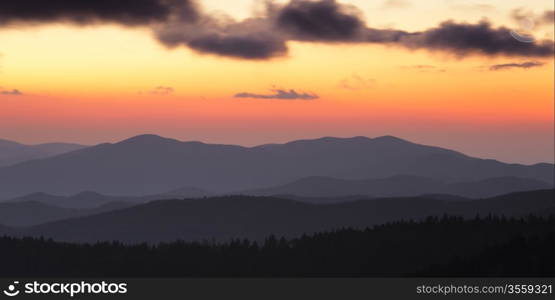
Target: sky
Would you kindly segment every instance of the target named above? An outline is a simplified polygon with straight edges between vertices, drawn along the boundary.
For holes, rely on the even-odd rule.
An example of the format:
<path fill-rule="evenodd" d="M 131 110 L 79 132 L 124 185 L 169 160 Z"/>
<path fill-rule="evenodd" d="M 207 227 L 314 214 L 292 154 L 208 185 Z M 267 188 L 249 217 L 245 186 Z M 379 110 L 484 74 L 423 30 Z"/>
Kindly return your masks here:
<path fill-rule="evenodd" d="M 82 0 L 68 4 L 69 0 L 0 2 L 0 138 L 31 144 L 60 141 L 87 144 L 118 141 L 139 134 L 151 133 L 178 139 L 252 146 L 307 138 L 394 135 L 414 142 L 450 148 L 474 156 L 528 164 L 554 161 L 554 121 L 553 0 L 514 1 L 506 0 L 381 0 L 307 1 L 206 0 L 193 2 L 185 0 Z"/>

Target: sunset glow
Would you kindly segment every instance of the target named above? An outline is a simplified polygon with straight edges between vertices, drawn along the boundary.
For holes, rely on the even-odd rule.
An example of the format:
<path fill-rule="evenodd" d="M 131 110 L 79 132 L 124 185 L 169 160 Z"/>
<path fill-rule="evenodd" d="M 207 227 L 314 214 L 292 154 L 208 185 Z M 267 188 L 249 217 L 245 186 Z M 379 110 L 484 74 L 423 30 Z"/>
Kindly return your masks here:
<path fill-rule="evenodd" d="M 30 144 L 52 141 L 76 142 L 86 144 L 120 140 L 136 134 L 152 133 L 184 140 L 251 145 L 325 136 L 369 136 L 394 135 L 420 143 L 444 146 L 475 156 L 522 163 L 553 162 L 554 106 L 554 66 L 552 57 L 486 56 L 478 54 L 463 57 L 438 51 L 414 50 L 392 45 L 353 43 L 326 43 L 302 41 L 287 41 L 288 51 L 285 56 L 262 60 L 239 59 L 203 53 L 184 47 L 169 48 L 155 39 L 150 29 L 139 26 L 130 28 L 107 24 L 77 26 L 69 24 L 49 24 L 39 25 L 12 25 L 0 28 L 0 86 L 5 93 L 0 96 L 0 137 Z M 452 13 L 446 2 L 462 5 L 467 1 L 420 1 L 423 6 L 384 8 L 381 1 L 345 1 L 363 10 L 367 24 L 379 28 L 393 27 L 397 29 L 416 31 L 433 27 L 446 20 L 474 23 L 486 18 L 495 26 L 516 27 L 510 12 L 525 5 L 527 10 L 537 13 L 553 9 L 553 1 L 485 1 L 492 9 L 459 9 Z M 255 1 L 239 1 L 232 6 L 229 1 L 201 1 L 207 11 L 219 10 L 242 20 L 258 10 Z M 236 93 L 270 94 L 280 89 L 318 95 L 318 99 L 301 100 L 235 98 Z M 538 67 L 492 70 L 493 65 L 520 64 L 529 61 L 538 62 Z M 534 36 L 553 40 L 553 25 L 535 27 Z M 428 16 L 424 15 L 432 2 L 444 5 Z M 14 90 L 20 91 L 22 95 L 7 93 Z"/>

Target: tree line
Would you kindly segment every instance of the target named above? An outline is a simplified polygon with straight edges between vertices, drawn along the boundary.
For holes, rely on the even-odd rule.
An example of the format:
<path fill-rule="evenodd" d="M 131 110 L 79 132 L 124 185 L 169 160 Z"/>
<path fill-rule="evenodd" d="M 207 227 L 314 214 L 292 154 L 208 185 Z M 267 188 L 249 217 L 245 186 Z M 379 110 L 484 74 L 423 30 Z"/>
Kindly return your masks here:
<path fill-rule="evenodd" d="M 454 216 L 432 217 L 419 221 L 409 220 L 389 223 L 364 229 L 343 228 L 334 231 L 305 235 L 292 239 L 270 236 L 262 242 L 243 240 L 233 240 L 221 243 L 210 241 L 195 242 L 177 241 L 171 243 L 130 245 L 119 242 L 104 242 L 92 244 L 78 244 L 64 243 L 42 238 L 22 238 L 0 237 L 0 276 L 5 277 L 382 277 L 415 276 L 555 276 L 555 216 L 530 216 L 518 218 L 508 218 L 489 215 L 470 219 Z"/>

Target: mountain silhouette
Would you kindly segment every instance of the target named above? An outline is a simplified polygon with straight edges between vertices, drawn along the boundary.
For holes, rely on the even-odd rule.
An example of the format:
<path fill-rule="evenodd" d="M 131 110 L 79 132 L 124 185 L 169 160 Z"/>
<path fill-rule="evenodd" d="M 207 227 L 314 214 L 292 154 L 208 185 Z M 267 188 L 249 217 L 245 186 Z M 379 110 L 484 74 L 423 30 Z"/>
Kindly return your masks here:
<path fill-rule="evenodd" d="M 2 166 L 13 165 L 25 161 L 44 158 L 53 156 L 84 148 L 85 146 L 76 144 L 62 143 L 51 143 L 35 145 L 26 145 L 6 140 L 0 139 L 0 167 Z"/>
<path fill-rule="evenodd" d="M 225 241 L 235 238 L 263 239 L 271 234 L 278 236 L 292 237 L 310 233 L 333 230 L 346 227 L 361 228 L 398 220 L 421 219 L 429 216 L 454 215 L 472 218 L 478 215 L 485 216 L 489 214 L 509 216 L 523 216 L 555 208 L 555 190 L 541 190 L 538 191 L 515 193 L 492 198 L 470 201 L 447 201 L 422 197 L 390 198 L 371 199 L 338 204 L 318 205 L 271 197 L 255 197 L 239 196 L 221 197 L 193 200 L 162 200 L 100 214 L 48 223 L 21 230 L 16 234 L 24 236 L 48 237 L 63 241 L 82 242 L 110 241 L 114 240 L 131 243 L 183 240 L 212 240 Z"/>
<path fill-rule="evenodd" d="M 214 193 L 208 191 L 200 188 L 192 187 L 182 187 L 184 188 L 175 189 L 168 192 L 164 193 L 160 196 L 168 198 L 200 198 L 214 196 Z M 160 200 L 161 198 L 160 197 L 156 200 Z M 154 196 L 149 197 L 153 199 Z"/>
<path fill-rule="evenodd" d="M 96 208 L 113 203 L 142 203 L 148 200 L 140 197 L 128 197 L 108 196 L 93 192 L 83 192 L 70 196 L 59 196 L 51 195 L 46 193 L 38 192 L 15 198 L 8 201 L 4 201 L 3 203 L 14 203 L 33 202 L 45 204 L 49 206 L 60 207 L 60 208 L 89 209 Z M 163 199 L 163 197 L 153 197 L 152 200 L 157 199 Z"/>
<path fill-rule="evenodd" d="M 0 168 L 0 198 L 15 197 L 38 191 L 59 195 L 69 195 L 85 191 L 91 191 L 113 195 L 144 195 L 159 194 L 187 186 L 207 188 L 216 193 L 253 189 L 284 184 L 304 177 L 321 176 L 350 180 L 388 177 L 400 175 L 417 176 L 452 182 L 478 180 L 503 176 L 511 176 L 553 182 L 553 164 L 526 165 L 506 164 L 498 161 L 473 158 L 451 150 L 417 144 L 389 136 L 374 138 L 359 137 L 349 138 L 325 138 L 251 147 L 208 144 L 197 142 L 183 142 L 154 135 L 142 135 L 113 144 L 102 144 L 44 159 L 24 162 L 17 165 Z"/>
<path fill-rule="evenodd" d="M 269 188 L 244 191 L 240 194 L 260 196 L 273 196 L 280 195 L 306 197 L 343 197 L 355 195 L 377 197 L 394 197 L 437 194 L 476 198 L 489 197 L 520 191 L 527 191 L 553 188 L 553 186 L 541 181 L 533 179 L 512 177 L 500 177 L 468 182 L 447 183 L 441 180 L 412 176 L 395 176 L 382 179 L 356 180 L 348 180 L 325 177 L 310 177 L 301 179 L 288 184 Z"/>
<path fill-rule="evenodd" d="M 33 201 L 26 201 L 22 202 L 8 202 L 0 203 L 0 224 L 13 227 L 27 226 L 31 226 L 54 221 L 78 217 L 97 214 L 114 210 L 122 209 L 132 206 L 133 204 L 126 202 L 113 202 L 99 206 L 94 208 L 86 209 L 66 208 L 55 206 Z"/>
<path fill-rule="evenodd" d="M 189 199 L 204 198 L 213 194 L 202 189 L 189 187 L 185 187 L 164 193 L 144 196 L 111 196 L 89 191 L 81 192 L 74 195 L 66 196 L 61 196 L 53 195 L 41 192 L 33 193 L 1 202 L 0 203 L 10 203 L 33 202 L 42 203 L 51 206 L 64 208 L 87 209 L 91 209 L 109 205 L 109 204 L 116 203 L 141 204 L 156 200 L 185 198 Z"/>

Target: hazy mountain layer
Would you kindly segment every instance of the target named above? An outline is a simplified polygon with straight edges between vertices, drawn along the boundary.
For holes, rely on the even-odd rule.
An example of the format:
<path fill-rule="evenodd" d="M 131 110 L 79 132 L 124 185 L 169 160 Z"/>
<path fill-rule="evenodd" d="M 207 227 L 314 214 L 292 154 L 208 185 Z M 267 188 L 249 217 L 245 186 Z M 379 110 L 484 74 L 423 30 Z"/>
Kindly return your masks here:
<path fill-rule="evenodd" d="M 53 143 L 34 145 L 27 145 L 5 140 L 0 140 L 0 167 L 3 166 L 13 165 L 25 161 L 44 158 L 53 156 L 84 148 L 85 146 L 76 144 L 62 143 Z"/>
<path fill-rule="evenodd" d="M 343 197 L 355 195 L 378 197 L 389 197 L 412 196 L 430 194 L 442 194 L 473 198 L 490 197 L 515 192 L 554 188 L 553 186 L 539 180 L 513 177 L 498 177 L 475 181 L 450 183 L 439 180 L 412 176 L 396 176 L 383 179 L 357 180 L 345 180 L 326 177 L 309 177 L 284 185 L 268 188 L 245 191 L 241 194 L 261 196 L 288 195 L 303 197 Z"/>
<path fill-rule="evenodd" d="M 44 223 L 71 218 L 97 214 L 129 207 L 133 205 L 132 203 L 122 202 L 113 202 L 99 206 L 99 207 L 87 209 L 64 208 L 33 201 L 27 201 L 23 202 L 10 202 L 0 203 L 0 224 L 13 227 L 26 226 L 32 226 Z"/>
<path fill-rule="evenodd" d="M 65 220 L 33 227 L 27 230 L 19 231 L 18 235 L 44 236 L 65 241 L 92 242 L 102 240 L 117 240 L 127 242 L 190 240 L 227 240 L 233 238 L 242 238 L 261 239 L 271 234 L 290 237 L 308 233 L 332 230 L 347 227 L 361 228 L 396 220 L 418 219 L 433 215 L 458 215 L 472 218 L 479 214 L 483 216 L 490 214 L 510 216 L 519 216 L 551 210 L 555 207 L 554 189 L 529 192 L 517 193 L 486 199 L 471 201 L 448 201 L 422 197 L 373 199 L 339 204 L 316 205 L 269 197 L 223 197 L 193 200 L 174 200 L 156 201 L 146 204 L 87 217 Z"/>
<path fill-rule="evenodd" d="M 452 182 L 480 180 L 494 177 L 509 176 L 552 182 L 554 166 L 550 164 L 539 164 L 531 166 L 501 163 L 497 161 L 472 158 L 451 150 L 416 144 L 393 137 L 388 136 L 371 139 L 366 137 L 344 138 L 324 138 L 313 140 L 303 140 L 277 145 L 267 145 L 249 148 L 229 145 L 214 145 L 197 142 L 183 142 L 151 135 L 142 135 L 114 144 L 103 144 L 40 160 L 30 161 L 13 166 L 0 168 L 0 197 L 6 198 L 19 196 L 34 192 L 42 192 L 60 195 L 67 195 L 90 191 L 113 195 L 142 195 L 159 194 L 186 186 L 204 188 L 216 192 L 236 191 L 278 185 L 311 176 L 321 176 L 348 179 L 384 178 L 399 175 L 417 176 Z"/>

